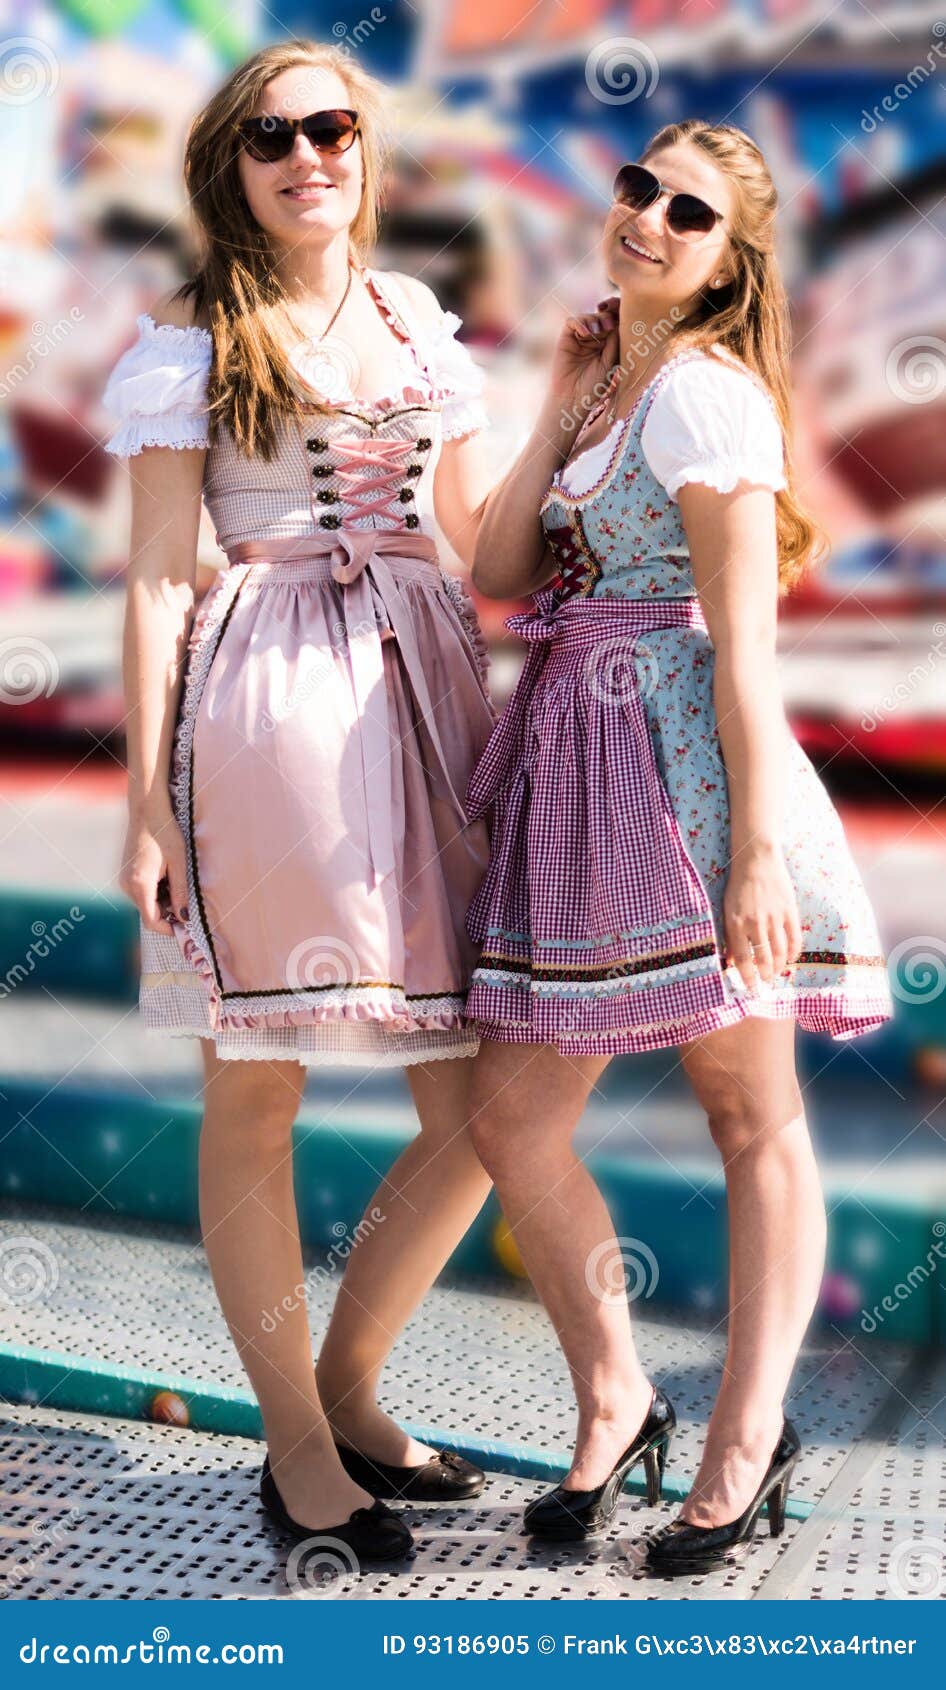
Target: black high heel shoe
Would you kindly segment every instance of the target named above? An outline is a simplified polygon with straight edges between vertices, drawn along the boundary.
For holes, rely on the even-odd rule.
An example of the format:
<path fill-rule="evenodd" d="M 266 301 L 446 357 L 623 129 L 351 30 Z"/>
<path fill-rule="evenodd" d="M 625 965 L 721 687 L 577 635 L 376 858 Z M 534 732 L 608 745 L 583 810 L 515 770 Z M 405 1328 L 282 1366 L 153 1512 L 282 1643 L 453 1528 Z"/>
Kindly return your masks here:
<path fill-rule="evenodd" d="M 403 1557 L 414 1544 L 412 1535 L 402 1520 L 381 1501 L 375 1500 L 371 1507 L 356 1508 L 348 1519 L 340 1524 L 318 1528 L 308 1527 L 295 1520 L 286 1509 L 272 1473 L 268 1450 L 261 1471 L 259 1486 L 260 1500 L 267 1513 L 281 1526 L 298 1540 L 328 1539 L 348 1545 L 359 1563 L 377 1560 L 385 1561 Z"/>
<path fill-rule="evenodd" d="M 661 1498 L 662 1483 L 669 1445 L 676 1425 L 675 1411 L 663 1390 L 656 1385 L 649 1411 L 639 1431 L 602 1484 L 591 1490 L 567 1489 L 561 1485 L 530 1502 L 524 1512 L 524 1525 L 530 1534 L 558 1541 L 585 1538 L 603 1529 L 614 1514 L 624 1481 L 638 1461 L 643 1460 L 646 1474 L 648 1505 L 655 1506 Z"/>
<path fill-rule="evenodd" d="M 455 1502 L 478 1496 L 485 1486 L 486 1474 L 482 1469 L 466 1460 L 451 1448 L 443 1449 L 420 1466 L 402 1466 L 387 1464 L 369 1458 L 352 1448 L 341 1444 L 336 1439 L 335 1446 L 345 1472 L 359 1485 L 380 1497 L 401 1501 L 422 1502 Z"/>
<path fill-rule="evenodd" d="M 782 1533 L 791 1474 L 802 1448 L 795 1425 L 785 1417 L 780 1436 L 757 1492 L 744 1511 L 734 1520 L 715 1527 L 700 1527 L 682 1520 L 674 1520 L 648 1542 L 645 1570 L 670 1576 L 703 1572 L 739 1561 L 748 1550 L 763 1506 L 767 1504 L 770 1533 L 774 1538 Z"/>

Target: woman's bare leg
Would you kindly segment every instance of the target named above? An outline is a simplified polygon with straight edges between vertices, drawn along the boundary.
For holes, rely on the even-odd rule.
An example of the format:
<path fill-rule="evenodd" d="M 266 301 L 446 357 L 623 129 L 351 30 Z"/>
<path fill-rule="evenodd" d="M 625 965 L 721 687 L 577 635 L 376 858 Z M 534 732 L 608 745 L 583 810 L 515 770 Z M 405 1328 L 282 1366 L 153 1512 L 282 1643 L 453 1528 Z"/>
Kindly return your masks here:
<path fill-rule="evenodd" d="M 212 1040 L 201 1040 L 205 1068 L 204 1113 L 199 1152 L 200 1216 L 203 1241 L 220 1305 L 261 1409 L 272 1468 L 285 1504 L 292 1516 L 314 1529 L 344 1522 L 355 1508 L 369 1505 L 371 1497 L 347 1477 L 339 1461 L 317 1392 L 303 1285 L 303 1266 L 293 1186 L 291 1137 L 305 1078 L 305 1067 L 292 1061 L 243 1061 L 218 1059 Z"/>
<path fill-rule="evenodd" d="M 826 1223 L 823 1195 L 795 1071 L 794 1052 L 795 1022 L 751 1018 L 680 1047 L 684 1067 L 703 1108 L 726 1172 L 730 1248 L 728 1345 L 720 1391 L 711 1416 L 702 1461 L 680 1517 L 698 1526 L 720 1525 L 739 1516 L 757 1489 L 781 1430 L 783 1398 L 817 1299 L 824 1266 Z"/>
<path fill-rule="evenodd" d="M 468 1056 L 409 1066 L 406 1070 L 422 1130 L 397 1159 L 369 1203 L 365 1217 L 379 1210 L 385 1221 L 365 1228 L 349 1257 L 317 1365 L 319 1391 L 335 1429 L 344 1440 L 376 1461 L 398 1465 L 421 1465 L 434 1452 L 407 1435 L 376 1403 L 379 1376 L 397 1336 L 433 1283 L 486 1200 L 491 1185 L 469 1139 L 469 1086 L 474 1059 Z"/>
<path fill-rule="evenodd" d="M 653 1389 L 636 1355 L 626 1294 L 612 1294 L 623 1286 L 623 1266 L 611 1219 L 597 1185 L 572 1149 L 571 1139 L 593 1085 L 607 1066 L 608 1057 L 564 1057 L 552 1046 L 510 1044 L 484 1040 L 475 1061 L 472 1135 L 479 1154 L 494 1181 L 506 1217 L 531 1280 L 550 1317 L 569 1366 L 578 1404 L 578 1431 L 574 1458 L 566 1483 L 572 1489 L 592 1488 L 602 1483 L 643 1422 L 650 1406 Z"/>

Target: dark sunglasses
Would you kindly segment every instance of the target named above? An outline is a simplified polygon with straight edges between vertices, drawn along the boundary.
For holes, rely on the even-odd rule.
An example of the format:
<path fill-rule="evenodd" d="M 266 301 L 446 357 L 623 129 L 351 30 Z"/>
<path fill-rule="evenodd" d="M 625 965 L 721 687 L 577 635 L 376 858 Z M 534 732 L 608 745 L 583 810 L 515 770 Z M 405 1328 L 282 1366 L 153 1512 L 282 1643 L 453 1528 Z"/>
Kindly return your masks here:
<path fill-rule="evenodd" d="M 672 234 L 684 239 L 697 239 L 711 232 L 724 215 L 698 196 L 685 192 L 674 192 L 664 187 L 652 171 L 636 163 L 625 163 L 618 172 L 613 187 L 614 199 L 631 210 L 640 211 L 652 205 L 665 193 L 670 195 L 666 207 L 667 227 Z"/>
<path fill-rule="evenodd" d="M 342 109 L 332 109 L 313 112 L 301 118 L 290 119 L 275 115 L 247 118 L 235 126 L 243 144 L 252 157 L 261 162 L 276 162 L 288 156 L 292 149 L 297 131 L 301 129 L 312 146 L 321 153 L 339 154 L 351 147 L 358 133 L 358 112 Z"/>

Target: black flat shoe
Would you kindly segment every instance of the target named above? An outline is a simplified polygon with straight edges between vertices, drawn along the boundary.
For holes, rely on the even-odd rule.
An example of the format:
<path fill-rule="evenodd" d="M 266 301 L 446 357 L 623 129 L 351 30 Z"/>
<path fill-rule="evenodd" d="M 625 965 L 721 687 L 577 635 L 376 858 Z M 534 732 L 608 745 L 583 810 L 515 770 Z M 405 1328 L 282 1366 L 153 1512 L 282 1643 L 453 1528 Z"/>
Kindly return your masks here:
<path fill-rule="evenodd" d="M 469 1462 L 451 1449 L 444 1449 L 420 1466 L 401 1466 L 385 1464 L 366 1457 L 359 1452 L 336 1441 L 336 1449 L 345 1471 L 356 1483 L 379 1497 L 414 1502 L 454 1502 L 471 1498 L 480 1494 L 486 1482 L 486 1475 L 482 1469 Z"/>
<path fill-rule="evenodd" d="M 524 1512 L 524 1523 L 528 1533 L 557 1541 L 585 1538 L 603 1529 L 614 1514 L 624 1481 L 639 1460 L 645 1461 L 648 1505 L 655 1506 L 661 1497 L 662 1481 L 670 1441 L 676 1425 L 675 1411 L 663 1390 L 658 1385 L 654 1390 L 650 1408 L 641 1428 L 603 1483 L 592 1490 L 568 1490 L 561 1485 L 530 1502 Z"/>
<path fill-rule="evenodd" d="M 299 1540 L 330 1540 L 348 1545 L 359 1563 L 375 1560 L 385 1561 L 403 1557 L 413 1546 L 413 1536 L 398 1515 L 376 1499 L 370 1508 L 357 1508 L 343 1523 L 319 1528 L 308 1527 L 292 1518 L 286 1509 L 273 1476 L 267 1451 L 261 1472 L 259 1486 L 260 1500 L 267 1513 L 281 1526 Z"/>
<path fill-rule="evenodd" d="M 792 1470 L 800 1454 L 800 1441 L 794 1424 L 786 1418 L 768 1468 L 755 1495 L 745 1510 L 734 1520 L 715 1527 L 700 1527 L 682 1520 L 675 1520 L 649 1540 L 645 1565 L 646 1571 L 670 1576 L 703 1572 L 739 1562 L 748 1551 L 762 1507 L 767 1504 L 770 1535 L 779 1536 L 784 1528 L 785 1508 Z"/>

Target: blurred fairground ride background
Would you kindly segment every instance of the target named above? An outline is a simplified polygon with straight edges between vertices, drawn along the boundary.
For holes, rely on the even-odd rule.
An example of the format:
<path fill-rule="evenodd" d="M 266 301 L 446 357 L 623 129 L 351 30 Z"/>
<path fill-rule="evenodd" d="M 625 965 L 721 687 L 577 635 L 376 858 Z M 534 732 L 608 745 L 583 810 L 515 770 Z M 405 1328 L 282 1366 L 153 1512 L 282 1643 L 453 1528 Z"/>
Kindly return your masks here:
<path fill-rule="evenodd" d="M 851 1047 L 804 1040 L 814 1119 L 825 1157 L 916 1186 L 916 1168 L 941 1169 L 946 1047 L 946 854 L 943 794 L 946 754 L 946 42 L 938 5 L 774 0 L 692 0 L 688 6 L 579 0 L 348 3 L 222 6 L 215 0 L 68 0 L 42 5 L 23 0 L 6 14 L 0 71 L 2 147 L 0 506 L 0 594 L 4 616 L 0 710 L 5 1039 L 0 1068 L 25 1084 L 194 1094 L 199 1070 L 194 1042 L 146 1041 L 134 1018 L 134 914 L 115 886 L 124 820 L 120 632 L 129 511 L 129 471 L 102 450 L 111 425 L 99 402 L 107 370 L 134 335 L 136 315 L 186 274 L 192 247 L 180 173 L 187 123 L 233 64 L 262 43 L 301 34 L 338 43 L 388 81 L 397 142 L 377 263 L 420 275 L 464 321 L 463 334 L 487 373 L 497 472 L 527 435 L 562 315 L 592 306 L 607 289 L 597 242 L 614 172 L 663 122 L 689 113 L 743 125 L 763 146 L 782 196 L 781 256 L 794 310 L 796 458 L 803 496 L 834 542 L 829 564 L 783 608 L 780 667 L 794 728 L 836 798 L 881 920 L 899 1012 L 894 1027 Z M 583 1131 L 608 1134 L 608 1148 L 645 1157 L 711 1156 L 669 1060 L 659 1082 L 649 1061 L 613 1063 Z M 379 1120 L 410 1117 L 403 1076 L 317 1073 L 309 1093 Z M 477 600 L 493 653 L 496 702 L 508 695 L 522 651 L 503 623 L 517 605 Z M 225 561 L 207 521 L 200 542 L 201 591 Z M 89 915 L 49 939 L 57 920 L 76 905 Z"/>
<path fill-rule="evenodd" d="M 606 289 L 596 246 L 614 172 L 666 120 L 689 114 L 739 123 L 763 145 L 781 193 L 782 256 L 794 310 L 796 457 L 803 494 L 834 543 L 828 567 L 783 608 L 779 668 L 794 727 L 836 800 L 880 919 L 898 1011 L 893 1025 L 852 1044 L 800 1037 L 800 1075 L 827 1191 L 830 1242 L 816 1319 L 785 1399 L 805 1445 L 784 1537 L 759 1543 L 749 1573 L 675 1582 L 673 1596 L 941 1597 L 946 1383 L 946 1110 L 946 474 L 946 46 L 941 0 L 687 0 L 393 0 L 297 4 L 248 0 L 0 0 L 0 609 L 0 1308 L 0 1479 L 6 1496 L 0 1578 L 19 1597 L 320 1595 L 287 1583 L 255 1507 L 261 1419 L 216 1301 L 201 1242 L 197 1186 L 200 1074 L 197 1041 L 146 1036 L 136 1013 L 138 916 L 115 886 L 125 822 L 120 650 L 130 471 L 103 451 L 102 384 L 144 310 L 187 273 L 192 247 L 180 176 L 187 123 L 230 68 L 262 43 L 299 34 L 338 42 L 388 81 L 397 143 L 378 264 L 419 274 L 464 321 L 464 334 L 487 374 L 497 472 L 527 434 L 562 315 L 592 307 Z M 488 1489 L 472 1510 L 424 1510 L 411 1568 L 356 1584 L 356 1596 L 654 1596 L 653 1584 L 632 1573 L 620 1534 L 662 1520 L 686 1492 L 724 1360 L 728 1273 L 726 1200 L 717 1158 L 671 1051 L 613 1062 L 591 1098 L 578 1137 L 613 1214 L 620 1261 L 588 1261 L 591 1289 L 630 1300 L 643 1362 L 677 1404 L 680 1446 L 661 1510 L 628 1496 L 606 1542 L 575 1566 L 522 1540 L 521 1505 L 538 1484 L 565 1474 L 574 1431 L 572 1391 L 550 1324 L 531 1296 L 514 1241 L 491 1197 L 392 1355 L 382 1402 L 436 1448 L 448 1443 L 490 1468 Z M 360 1216 L 416 1124 L 403 1072 L 313 1068 L 292 1150 L 315 1350 Z M 522 651 L 503 624 L 516 605 L 482 601 L 498 704 L 513 684 Z M 225 561 L 206 522 L 200 540 L 200 591 Z"/>

